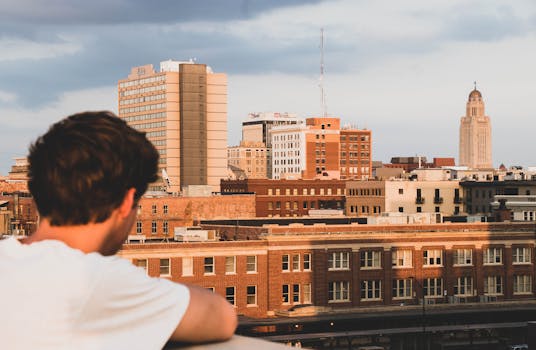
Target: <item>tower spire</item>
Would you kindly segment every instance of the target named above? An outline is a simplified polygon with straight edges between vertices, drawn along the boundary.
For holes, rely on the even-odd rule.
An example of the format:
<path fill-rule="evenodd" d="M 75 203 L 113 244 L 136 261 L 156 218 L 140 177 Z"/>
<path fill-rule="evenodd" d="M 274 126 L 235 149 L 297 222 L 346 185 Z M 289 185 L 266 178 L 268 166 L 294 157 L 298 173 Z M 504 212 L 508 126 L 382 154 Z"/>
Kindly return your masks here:
<path fill-rule="evenodd" d="M 477 90 L 477 83 L 478 82 L 474 81 L 474 90 Z"/>
<path fill-rule="evenodd" d="M 321 92 L 321 113 L 323 118 L 327 117 L 327 113 L 326 96 L 324 89 L 324 83 L 323 85 L 324 75 L 324 30 L 325 29 L 321 28 L 320 45 L 321 54 L 320 67 L 320 80 L 319 84 Z"/>

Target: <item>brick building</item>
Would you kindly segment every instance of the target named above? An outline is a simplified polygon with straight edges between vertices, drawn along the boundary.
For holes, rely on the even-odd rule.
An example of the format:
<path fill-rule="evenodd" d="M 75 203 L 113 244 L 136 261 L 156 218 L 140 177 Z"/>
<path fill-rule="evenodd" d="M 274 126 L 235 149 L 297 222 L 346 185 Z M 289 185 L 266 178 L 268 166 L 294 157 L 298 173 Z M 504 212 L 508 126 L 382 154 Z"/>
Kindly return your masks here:
<path fill-rule="evenodd" d="M 30 235 L 37 229 L 38 215 L 36 207 L 32 197 L 28 192 L 19 192 L 21 191 L 9 192 L 0 192 L 0 234 L 25 235 Z"/>
<path fill-rule="evenodd" d="M 343 210 L 345 198 L 344 194 L 345 186 L 345 182 L 341 180 L 275 180 L 247 179 L 243 180 L 221 180 L 221 190 L 222 194 L 255 193 L 255 211 L 257 217 L 294 216 L 303 216 L 309 214 L 309 210 L 328 209 L 334 209 Z"/>
<path fill-rule="evenodd" d="M 370 130 L 364 130 L 355 128 L 343 127 L 340 131 L 340 176 L 341 180 L 356 180 L 367 179 L 372 176 L 372 136 Z"/>
<path fill-rule="evenodd" d="M 237 307 L 238 313 L 253 317 L 264 317 L 296 305 L 311 304 L 336 311 L 356 307 L 382 305 L 417 304 L 423 297 L 430 303 L 483 302 L 528 299 L 533 299 L 535 290 L 534 267 L 535 251 L 534 224 L 495 224 L 478 223 L 472 224 L 411 225 L 395 226 L 344 225 L 282 226 L 263 227 L 262 240 L 184 243 L 127 244 L 121 252 L 121 256 L 146 269 L 151 276 L 163 276 L 173 280 L 201 285 L 223 295 Z"/>
<path fill-rule="evenodd" d="M 230 146 L 227 148 L 228 160 L 228 165 L 231 170 L 234 167 L 240 169 L 243 173 L 244 178 L 253 178 L 268 179 L 268 160 L 271 159 L 270 154 L 270 149 L 266 147 L 263 142 L 245 141 L 241 141 L 239 146 Z"/>
<path fill-rule="evenodd" d="M 458 180 L 434 181 L 428 181 L 395 179 L 397 180 L 365 181 L 346 181 L 346 215 L 351 216 L 369 216 L 380 215 L 385 212 L 413 214 L 418 213 L 439 213 L 443 215 L 459 215 L 464 210 Z"/>
<path fill-rule="evenodd" d="M 255 198 L 251 195 L 237 195 L 232 196 L 190 197 L 163 196 L 159 197 L 151 197 L 145 196 L 141 198 L 138 207 L 138 211 L 137 220 L 130 233 L 132 239 L 136 239 L 137 235 L 140 240 L 151 239 L 157 239 L 172 238 L 175 227 L 191 226 L 204 219 L 231 218 L 250 218 L 255 217 Z"/>

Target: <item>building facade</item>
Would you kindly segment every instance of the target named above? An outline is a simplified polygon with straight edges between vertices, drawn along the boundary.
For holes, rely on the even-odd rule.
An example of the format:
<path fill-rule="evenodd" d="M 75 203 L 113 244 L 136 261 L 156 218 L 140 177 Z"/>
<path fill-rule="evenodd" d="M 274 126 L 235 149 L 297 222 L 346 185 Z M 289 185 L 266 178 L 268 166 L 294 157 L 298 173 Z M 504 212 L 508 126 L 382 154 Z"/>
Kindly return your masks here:
<path fill-rule="evenodd" d="M 493 204 L 496 195 L 501 195 L 514 196 L 523 195 L 527 196 L 536 195 L 536 180 L 505 180 L 503 181 L 461 181 L 460 185 L 463 192 L 465 210 L 467 214 L 474 215 L 491 216 L 493 212 Z"/>
<path fill-rule="evenodd" d="M 135 128 L 145 132 L 149 140 L 155 145 L 160 155 L 160 180 L 151 186 L 149 190 L 160 190 L 165 189 L 169 192 L 179 192 L 184 187 L 191 185 L 205 185 L 212 186 L 214 191 L 218 189 L 220 179 L 225 177 L 227 173 L 227 78 L 225 74 L 212 72 L 211 68 L 203 64 L 197 64 L 192 61 L 182 62 L 169 60 L 160 63 L 160 70 L 156 72 L 151 64 L 132 68 L 128 78 L 118 81 L 119 117 Z"/>
<path fill-rule="evenodd" d="M 485 115 L 485 107 L 482 94 L 475 88 L 469 95 L 466 107 L 466 115 L 461 117 L 460 126 L 459 151 L 459 165 L 463 166 L 467 166 L 471 168 L 492 168 L 492 148 L 491 127 L 490 118 Z"/>
<path fill-rule="evenodd" d="M 131 230 L 129 239 L 139 241 L 173 239 L 173 234 L 176 227 L 183 227 L 197 225 L 200 220 L 209 219 L 226 218 L 230 219 L 247 218 L 251 218 L 255 217 L 255 199 L 253 195 L 238 195 L 234 196 L 187 197 L 168 196 L 152 197 L 145 196 L 141 198 L 138 204 L 138 210 L 136 222 Z"/>
<path fill-rule="evenodd" d="M 367 130 L 347 127 L 343 127 L 340 131 L 340 180 L 360 180 L 367 179 L 372 177 L 372 138 L 371 131 Z"/>
<path fill-rule="evenodd" d="M 438 213 L 442 215 L 459 215 L 463 210 L 463 204 L 459 184 L 457 180 L 441 181 L 425 181 L 396 179 L 398 180 L 346 181 L 346 216 L 377 216 L 383 213 L 403 213 L 407 214 L 426 213 Z"/>
<path fill-rule="evenodd" d="M 268 150 L 268 154 L 266 160 L 267 178 L 272 178 L 272 157 L 271 153 L 272 147 L 272 140 L 271 131 L 274 126 L 295 125 L 301 121 L 296 114 L 273 112 L 264 112 L 262 113 L 250 113 L 247 118 L 242 124 L 242 142 L 262 142 Z"/>
<path fill-rule="evenodd" d="M 345 182 L 341 180 L 273 180 L 247 179 L 245 180 L 222 180 L 221 185 L 221 190 L 222 194 L 230 194 L 251 193 L 255 193 L 255 211 L 257 217 L 285 217 L 304 216 L 309 215 L 311 210 L 325 210 L 330 209 L 343 211 L 345 204 Z"/>
<path fill-rule="evenodd" d="M 271 159 L 271 155 L 270 148 L 267 148 L 263 142 L 246 141 L 241 141 L 240 146 L 232 146 L 228 147 L 228 164 L 231 170 L 235 167 L 241 170 L 243 173 L 244 178 L 261 179 L 267 179 L 269 169 L 268 164 L 268 160 Z"/>
<path fill-rule="evenodd" d="M 360 225 L 280 227 L 265 227 L 264 238 L 259 240 L 185 243 L 126 244 L 119 255 L 146 269 L 149 275 L 167 278 L 173 281 L 197 284 L 221 294 L 237 308 L 238 314 L 254 317 L 265 317 L 298 305 L 310 304 L 334 311 L 352 308 L 385 305 L 417 304 L 424 298 L 428 304 L 448 304 L 533 299 L 535 288 L 534 268 L 535 242 L 533 224 L 459 224 L 380 226 Z"/>

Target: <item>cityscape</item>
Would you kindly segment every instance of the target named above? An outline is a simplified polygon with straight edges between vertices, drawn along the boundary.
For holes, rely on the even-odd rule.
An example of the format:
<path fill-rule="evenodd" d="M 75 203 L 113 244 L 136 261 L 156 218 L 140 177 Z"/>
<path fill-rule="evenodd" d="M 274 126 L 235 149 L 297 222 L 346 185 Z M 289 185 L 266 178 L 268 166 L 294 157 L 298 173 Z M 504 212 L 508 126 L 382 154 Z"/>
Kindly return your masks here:
<path fill-rule="evenodd" d="M 416 134 L 409 116 L 407 129 L 401 122 L 377 121 L 366 116 L 356 95 L 354 113 L 346 116 L 338 106 L 340 90 L 329 84 L 331 68 L 336 76 L 341 68 L 330 66 L 329 55 L 336 55 L 337 47 L 330 47 L 330 34 L 339 35 L 332 25 L 315 27 L 315 47 L 306 53 L 317 62 L 303 65 L 320 79 L 308 82 L 316 94 L 296 94 L 299 104 L 285 104 L 287 88 L 247 111 L 231 106 L 233 100 L 247 99 L 254 92 L 262 96 L 264 80 L 257 80 L 242 97 L 234 96 L 237 73 L 223 69 L 228 63 L 185 56 L 178 50 L 175 57 L 165 56 L 115 63 L 118 68 L 104 93 L 115 105 L 108 107 L 130 126 L 145 133 L 158 152 L 158 177 L 137 204 L 137 218 L 119 255 L 151 276 L 204 287 L 225 297 L 239 315 L 238 334 L 296 347 L 319 349 L 405 350 L 412 349 L 525 349 L 536 345 L 531 322 L 536 320 L 536 166 L 526 128 L 521 125 L 505 127 L 506 111 L 522 114 L 518 105 L 507 108 L 495 86 L 489 73 L 479 69 L 477 76 L 464 74 L 465 81 L 454 84 L 460 91 L 440 98 L 457 106 L 449 120 L 419 120 Z M 6 172 L 0 176 L 0 234 L 22 238 L 33 234 L 39 225 L 39 214 L 28 189 L 28 162 L 19 142 L 10 144 L 8 133 L 2 156 Z M 337 11 L 324 1 L 299 1 L 285 6 L 270 3 L 267 8 L 245 1 L 246 13 L 229 15 L 230 23 L 274 16 L 273 10 L 289 16 L 298 11 Z M 1 123 L 16 125 L 8 111 L 22 111 L 6 86 L 0 86 Z M 399 99 L 385 95 L 377 108 L 388 107 Z M 532 92 L 520 87 L 522 98 Z M 296 106 L 295 110 L 282 110 L 280 106 Z M 45 122 L 36 116 L 36 127 Z M 534 40 L 536 29 L 531 27 L 530 34 Z M 533 4 L 527 6 L 536 15 Z"/>

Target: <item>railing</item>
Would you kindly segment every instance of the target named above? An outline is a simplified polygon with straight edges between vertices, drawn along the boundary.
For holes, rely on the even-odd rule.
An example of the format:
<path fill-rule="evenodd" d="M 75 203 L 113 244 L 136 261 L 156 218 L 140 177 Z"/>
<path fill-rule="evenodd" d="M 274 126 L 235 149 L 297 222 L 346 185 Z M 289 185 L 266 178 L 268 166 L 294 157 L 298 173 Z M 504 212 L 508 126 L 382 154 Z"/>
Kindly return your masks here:
<path fill-rule="evenodd" d="M 453 201 L 455 204 L 461 204 L 463 202 L 463 198 L 459 197 L 455 197 Z"/>
<path fill-rule="evenodd" d="M 229 340 L 225 342 L 221 342 L 206 344 L 198 344 L 194 345 L 175 343 L 169 343 L 163 348 L 170 350 L 232 350 L 236 349 L 241 350 L 257 349 L 276 350 L 280 350 L 289 349 L 289 347 L 282 344 L 267 341 L 260 339 L 235 335 Z"/>
<path fill-rule="evenodd" d="M 424 197 L 417 197 L 415 201 L 416 204 L 424 204 L 425 200 Z"/>
<path fill-rule="evenodd" d="M 443 202 L 443 197 L 434 197 L 434 204 L 442 204 Z"/>

